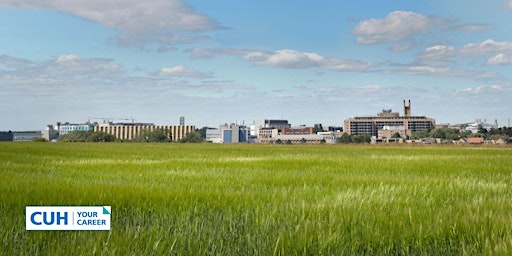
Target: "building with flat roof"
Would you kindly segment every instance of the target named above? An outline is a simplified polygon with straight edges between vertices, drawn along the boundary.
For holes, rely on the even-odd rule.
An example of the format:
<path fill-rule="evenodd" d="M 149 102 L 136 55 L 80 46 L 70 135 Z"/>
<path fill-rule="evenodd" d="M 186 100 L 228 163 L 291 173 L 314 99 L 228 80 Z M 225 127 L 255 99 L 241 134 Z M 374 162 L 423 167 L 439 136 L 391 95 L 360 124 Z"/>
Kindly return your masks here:
<path fill-rule="evenodd" d="M 88 123 L 90 122 L 79 124 L 80 123 L 74 124 L 68 122 L 64 123 L 62 123 L 58 122 L 57 125 L 58 134 L 59 136 L 67 134 L 72 131 L 93 131 L 95 123 Z"/>
<path fill-rule="evenodd" d="M 42 132 L 40 131 L 16 131 L 14 132 L 13 133 L 13 141 L 17 142 L 15 141 L 22 142 L 20 141 L 27 142 L 34 141 L 34 139 L 42 138 Z"/>
<path fill-rule="evenodd" d="M 220 125 L 218 129 L 206 129 L 206 140 L 215 143 L 243 143 L 248 142 L 248 138 L 249 133 L 247 127 L 243 125 L 234 124 L 234 123 L 229 124 Z"/>
<path fill-rule="evenodd" d="M 272 119 L 264 119 L 260 120 L 255 120 L 251 126 L 250 127 L 250 135 L 255 137 L 259 136 L 259 130 L 262 128 L 271 128 L 278 129 L 279 133 L 284 128 L 290 128 L 291 126 L 288 122 L 288 120 Z"/>
<path fill-rule="evenodd" d="M 307 127 L 303 126 L 303 127 L 282 128 L 281 134 L 284 135 L 298 135 L 313 134 L 313 127 Z"/>
<path fill-rule="evenodd" d="M 344 124 L 343 131 L 351 135 L 356 135 L 369 134 L 367 135 L 378 137 L 379 131 L 384 129 L 384 126 L 395 127 L 404 126 L 404 134 L 409 135 L 413 133 L 435 128 L 435 120 L 424 116 L 411 116 L 411 106 L 410 99 L 407 106 L 405 100 L 403 101 L 404 108 L 404 115 L 400 116 L 398 112 L 392 112 L 392 109 L 384 110 L 376 116 L 360 117 L 354 117 L 344 120 Z"/>
<path fill-rule="evenodd" d="M 155 125 L 151 123 L 108 123 L 106 124 L 97 124 L 93 126 L 94 132 L 102 132 L 114 135 L 117 139 L 122 140 L 131 140 L 137 136 L 141 131 L 153 131 L 159 129 L 168 130 L 172 141 L 176 142 L 184 138 L 187 134 L 195 131 L 195 126 L 187 125 L 172 126 L 168 125 Z"/>

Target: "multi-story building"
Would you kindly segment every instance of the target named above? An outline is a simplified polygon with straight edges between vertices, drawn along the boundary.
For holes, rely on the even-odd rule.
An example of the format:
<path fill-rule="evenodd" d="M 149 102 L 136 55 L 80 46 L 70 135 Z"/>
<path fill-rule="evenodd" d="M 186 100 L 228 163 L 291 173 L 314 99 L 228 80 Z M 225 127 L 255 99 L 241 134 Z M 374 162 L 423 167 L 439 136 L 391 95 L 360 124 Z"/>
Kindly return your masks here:
<path fill-rule="evenodd" d="M 103 132 L 114 135 L 117 139 L 122 140 L 131 140 L 143 131 L 153 131 L 159 129 L 168 130 L 172 141 L 178 141 L 184 138 L 187 134 L 195 131 L 195 126 L 190 126 L 182 125 L 184 126 L 155 125 L 151 123 L 109 123 L 105 124 L 97 124 L 92 128 L 96 132 Z"/>
<path fill-rule="evenodd" d="M 281 132 L 283 128 L 290 128 L 291 126 L 288 122 L 287 120 L 267 119 L 263 119 L 261 120 L 255 120 L 251 126 L 250 127 L 250 135 L 256 137 L 259 135 L 259 130 L 263 128 L 271 128 L 278 129 L 279 132 Z"/>
<path fill-rule="evenodd" d="M 67 134 L 72 131 L 93 131 L 94 129 L 95 123 L 89 123 L 89 122 L 81 124 L 72 124 L 68 122 L 64 123 L 57 122 L 57 128 L 59 136 Z"/>
<path fill-rule="evenodd" d="M 404 99 L 404 115 L 400 116 L 398 112 L 393 112 L 390 110 L 384 110 L 376 116 L 360 117 L 354 117 L 344 120 L 344 125 L 343 130 L 351 135 L 357 135 L 366 134 L 377 137 L 380 130 L 384 130 L 384 126 L 398 127 L 396 126 L 403 126 L 405 129 L 404 133 L 409 135 L 413 133 L 435 128 L 435 120 L 424 116 L 411 116 L 411 105 L 410 100 L 407 106 Z"/>
<path fill-rule="evenodd" d="M 288 127 L 282 128 L 281 133 L 283 135 L 300 135 L 313 134 L 313 127 L 307 127 L 303 126 L 305 127 L 298 127 L 286 128 Z"/>
<path fill-rule="evenodd" d="M 242 125 L 234 124 L 226 124 L 222 125 L 217 129 L 206 129 L 206 140 L 215 143 L 241 143 L 248 142 L 248 131 L 246 127 Z"/>
<path fill-rule="evenodd" d="M 54 129 L 54 126 L 52 125 L 47 125 L 45 129 L 42 132 L 42 137 L 48 141 L 52 141 L 56 139 L 59 135 L 59 134 L 58 130 Z"/>
<path fill-rule="evenodd" d="M 264 143 L 270 141 L 278 135 L 278 129 L 272 128 L 260 128 L 259 130 L 258 139 L 259 137 L 259 142 L 263 142 Z"/>

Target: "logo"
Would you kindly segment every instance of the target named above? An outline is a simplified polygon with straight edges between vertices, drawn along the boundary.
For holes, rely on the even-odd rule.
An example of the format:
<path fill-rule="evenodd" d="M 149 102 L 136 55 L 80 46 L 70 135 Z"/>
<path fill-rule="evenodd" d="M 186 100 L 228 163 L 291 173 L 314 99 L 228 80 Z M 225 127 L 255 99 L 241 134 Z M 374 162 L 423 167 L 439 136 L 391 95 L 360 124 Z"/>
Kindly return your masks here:
<path fill-rule="evenodd" d="M 26 230 L 110 230 L 111 220 L 111 206 L 26 206 Z"/>

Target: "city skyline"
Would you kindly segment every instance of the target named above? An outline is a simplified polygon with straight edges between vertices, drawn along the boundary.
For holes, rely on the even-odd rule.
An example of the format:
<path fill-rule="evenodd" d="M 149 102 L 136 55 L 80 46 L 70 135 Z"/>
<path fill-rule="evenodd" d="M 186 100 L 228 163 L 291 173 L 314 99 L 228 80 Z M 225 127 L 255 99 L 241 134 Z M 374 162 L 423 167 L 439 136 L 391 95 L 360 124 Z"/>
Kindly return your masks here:
<path fill-rule="evenodd" d="M 469 0 L 414 2 L 404 0 L 385 2 L 375 0 L 357 1 L 260 1 L 256 2 L 216 1 L 149 0 L 142 3 L 132 0 L 108 2 L 95 0 L 77 0 L 71 5 L 63 0 L 41 1 L 17 0 L 0 0 L 0 21 L 5 25 L 0 30 L 0 131 L 38 129 L 57 122 L 86 122 L 88 117 L 135 117 L 138 122 L 151 122 L 157 124 L 178 124 L 180 116 L 185 116 L 187 124 L 203 127 L 238 121 L 248 124 L 257 119 L 287 119 L 294 125 L 322 123 L 326 126 L 343 126 L 343 120 L 355 116 L 375 115 L 382 109 L 391 109 L 400 113 L 403 99 L 412 101 L 412 115 L 422 115 L 436 119 L 436 123 L 467 123 L 479 119 L 506 125 L 512 116 L 512 38 L 509 27 L 512 16 L 512 0 L 481 1 Z"/>

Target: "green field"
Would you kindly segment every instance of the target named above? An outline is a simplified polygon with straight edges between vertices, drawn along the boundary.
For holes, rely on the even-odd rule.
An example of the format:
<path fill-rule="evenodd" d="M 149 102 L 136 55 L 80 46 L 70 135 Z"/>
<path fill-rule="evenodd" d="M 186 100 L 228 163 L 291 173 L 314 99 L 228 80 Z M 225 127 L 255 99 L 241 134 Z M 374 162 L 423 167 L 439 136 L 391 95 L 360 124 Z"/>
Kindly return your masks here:
<path fill-rule="evenodd" d="M 512 255 L 512 147 L 507 147 L 292 145 L 145 144 L 130 143 L 0 143 L 0 254 L 10 255 L 293 255 Z M 26 205 L 112 205 L 112 231 L 25 231 L 25 209 Z"/>

